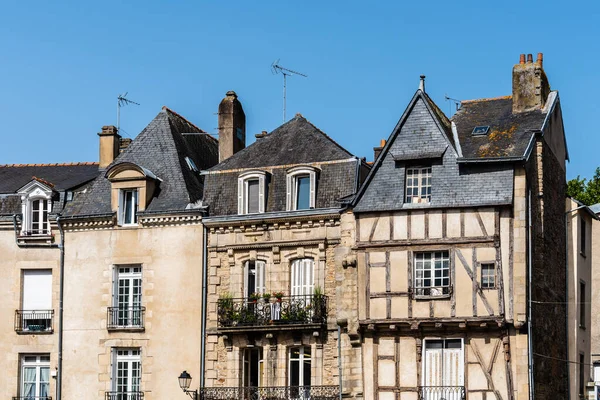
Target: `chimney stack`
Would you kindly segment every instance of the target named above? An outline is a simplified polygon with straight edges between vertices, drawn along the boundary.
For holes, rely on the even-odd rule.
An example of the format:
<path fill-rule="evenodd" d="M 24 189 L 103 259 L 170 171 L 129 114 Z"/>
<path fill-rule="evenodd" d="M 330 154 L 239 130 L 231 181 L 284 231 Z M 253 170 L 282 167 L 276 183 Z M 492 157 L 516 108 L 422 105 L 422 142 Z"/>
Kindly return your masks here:
<path fill-rule="evenodd" d="M 219 106 L 218 113 L 219 141 L 219 162 L 223 161 L 239 151 L 245 148 L 245 114 L 241 104 L 237 97 L 237 94 L 233 91 L 228 91 L 225 98 L 221 102 Z"/>
<path fill-rule="evenodd" d="M 386 141 L 385 139 L 381 139 L 379 147 L 375 147 L 373 148 L 374 152 L 374 162 L 378 158 L 382 150 L 386 143 Z"/>
<path fill-rule="evenodd" d="M 112 126 L 103 126 L 101 132 L 97 134 L 100 137 L 99 142 L 99 168 L 103 169 L 110 165 L 119 154 L 120 152 L 121 140 L 121 136 L 119 135 L 116 127 L 111 125 Z"/>
<path fill-rule="evenodd" d="M 420 75 L 420 79 L 419 90 L 421 90 L 424 94 L 425 92 L 425 80 L 426 76 L 424 75 Z"/>
<path fill-rule="evenodd" d="M 512 73 L 512 95 L 513 113 L 520 113 L 542 108 L 544 106 L 550 91 L 550 86 L 546 75 L 543 69 L 543 54 L 538 52 L 536 61 L 534 64 L 532 54 L 527 54 L 527 62 L 525 62 L 525 55 L 521 53 L 519 64 L 514 65 Z"/>

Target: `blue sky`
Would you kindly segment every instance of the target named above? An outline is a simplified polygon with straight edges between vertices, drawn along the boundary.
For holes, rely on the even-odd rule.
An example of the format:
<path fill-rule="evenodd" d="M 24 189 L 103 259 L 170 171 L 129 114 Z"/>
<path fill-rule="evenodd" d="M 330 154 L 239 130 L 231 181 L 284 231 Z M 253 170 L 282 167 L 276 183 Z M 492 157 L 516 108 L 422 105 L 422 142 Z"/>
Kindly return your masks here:
<path fill-rule="evenodd" d="M 600 2 L 518 1 L 486 2 L 476 1 L 380 2 L 348 1 L 169 1 L 5 2 L 0 17 L 0 116 L 2 120 L 0 164 L 94 161 L 98 158 L 98 136 L 101 125 L 116 124 L 116 96 L 129 91 L 129 98 L 142 104 L 122 109 L 121 126 L 126 136 L 135 137 L 165 104 L 208 132 L 216 133 L 218 104 L 228 90 L 236 90 L 247 114 L 247 136 L 250 142 L 261 130 L 272 130 L 282 123 L 282 77 L 271 75 L 270 64 L 278 58 L 281 65 L 307 74 L 309 78 L 293 77 L 288 79 L 288 118 L 299 112 L 356 155 L 372 158 L 372 149 L 383 138 L 387 138 L 417 88 L 420 74 L 427 75 L 426 90 L 446 114 L 454 107 L 443 99 L 445 94 L 462 100 L 511 94 L 511 71 L 520 54 L 544 52 L 544 66 L 552 87 L 560 92 L 571 160 L 567 170 L 568 179 L 578 175 L 590 178 L 600 162 L 597 156 L 600 138 L 596 122 L 599 112 L 599 74 Z"/>

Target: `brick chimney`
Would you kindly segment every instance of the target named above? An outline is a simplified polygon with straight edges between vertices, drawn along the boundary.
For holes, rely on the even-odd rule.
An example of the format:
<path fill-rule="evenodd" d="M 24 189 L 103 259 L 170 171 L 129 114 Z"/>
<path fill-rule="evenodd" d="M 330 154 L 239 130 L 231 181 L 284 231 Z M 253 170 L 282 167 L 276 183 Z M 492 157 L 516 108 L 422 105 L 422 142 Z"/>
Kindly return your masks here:
<path fill-rule="evenodd" d="M 527 54 L 527 62 L 524 54 L 520 54 L 520 62 L 513 67 L 512 78 L 512 89 L 513 113 L 517 113 L 535 110 L 543 107 L 550 92 L 550 86 L 546 75 L 543 69 L 543 54 L 538 52 L 537 59 L 534 63 L 532 54 Z"/>
<path fill-rule="evenodd" d="M 99 142 L 99 168 L 102 169 L 106 168 L 116 158 L 120 152 L 121 142 L 121 136 L 119 135 L 116 127 L 111 125 L 112 126 L 103 126 L 101 132 L 97 134 L 100 137 Z"/>
<path fill-rule="evenodd" d="M 221 102 L 219 106 L 218 113 L 219 141 L 219 162 L 220 162 L 230 157 L 237 152 L 245 148 L 245 114 L 243 110 L 242 105 L 238 99 L 237 94 L 233 91 L 228 91 L 225 98 Z"/>
<path fill-rule="evenodd" d="M 382 150 L 386 143 L 386 141 L 387 140 L 383 139 L 380 141 L 380 145 L 379 147 L 375 147 L 373 148 L 374 152 L 374 162 L 378 158 Z"/>

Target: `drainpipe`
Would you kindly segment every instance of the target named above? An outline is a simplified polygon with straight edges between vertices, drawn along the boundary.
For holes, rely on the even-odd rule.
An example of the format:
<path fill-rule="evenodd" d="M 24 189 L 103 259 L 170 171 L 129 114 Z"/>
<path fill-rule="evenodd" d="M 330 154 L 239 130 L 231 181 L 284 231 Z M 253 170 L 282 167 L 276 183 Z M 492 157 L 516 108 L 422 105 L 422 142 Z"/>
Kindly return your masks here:
<path fill-rule="evenodd" d="M 63 337 L 63 310 L 64 288 L 64 250 L 65 240 L 64 231 L 61 224 L 61 217 L 57 216 L 57 222 L 61 238 L 59 247 L 60 251 L 59 274 L 59 317 L 58 340 L 58 357 L 57 380 L 56 394 L 57 400 L 61 400 L 62 384 Z"/>
<path fill-rule="evenodd" d="M 534 400 L 534 386 L 533 363 L 533 354 L 532 325 L 532 310 L 531 306 L 532 302 L 532 249 L 532 236 L 531 232 L 532 228 L 531 203 L 531 190 L 528 190 L 528 230 L 527 234 L 528 242 L 528 317 L 527 315 L 528 323 L 528 345 L 529 349 L 528 353 L 529 375 L 529 396 L 530 400 Z"/>
<path fill-rule="evenodd" d="M 343 385 L 342 368 L 342 363 L 341 340 L 341 329 L 342 325 L 347 326 L 348 322 L 347 319 L 340 319 L 336 321 L 338 326 L 337 330 L 338 358 L 338 367 L 339 383 L 338 381 L 339 389 L 339 400 L 342 400 L 342 389 Z"/>
<path fill-rule="evenodd" d="M 203 229 L 203 271 L 202 294 L 202 300 L 201 311 L 202 317 L 201 336 L 201 341 L 200 378 L 200 388 L 205 387 L 205 358 L 206 352 L 205 347 L 207 308 L 207 290 L 208 268 L 208 258 L 207 239 L 208 231 L 205 225 L 202 223 Z"/>

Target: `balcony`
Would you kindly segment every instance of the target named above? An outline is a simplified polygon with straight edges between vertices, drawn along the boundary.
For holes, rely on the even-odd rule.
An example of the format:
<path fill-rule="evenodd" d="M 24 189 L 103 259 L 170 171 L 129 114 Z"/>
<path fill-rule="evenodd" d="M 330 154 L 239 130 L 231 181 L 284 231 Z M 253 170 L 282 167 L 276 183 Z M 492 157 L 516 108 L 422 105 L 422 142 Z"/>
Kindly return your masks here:
<path fill-rule="evenodd" d="M 18 397 L 12 397 L 13 400 L 52 400 L 52 397 L 48 396 L 22 396 Z"/>
<path fill-rule="evenodd" d="M 465 386 L 419 386 L 419 400 L 465 400 Z"/>
<path fill-rule="evenodd" d="M 143 400 L 144 396 L 144 392 L 120 392 L 114 391 L 112 392 L 106 392 L 105 400 Z"/>
<path fill-rule="evenodd" d="M 218 301 L 218 327 L 220 331 L 242 330 L 249 328 L 269 329 L 276 328 L 287 329 L 310 328 L 319 328 L 327 323 L 327 295 L 314 295 L 290 296 L 286 297 L 266 299 L 253 299 L 243 298 L 239 299 L 223 298 Z"/>
<path fill-rule="evenodd" d="M 107 329 L 110 331 L 124 330 L 131 331 L 143 331 L 145 328 L 144 321 L 145 323 L 145 307 L 137 306 L 132 307 L 108 307 L 107 312 Z"/>
<path fill-rule="evenodd" d="M 48 334 L 53 333 L 54 310 L 15 310 L 15 331 L 19 334 Z"/>
<path fill-rule="evenodd" d="M 281 387 L 223 387 L 201 388 L 199 392 L 199 399 L 202 400 L 300 400 L 339 400 L 339 386 L 283 386 Z"/>

